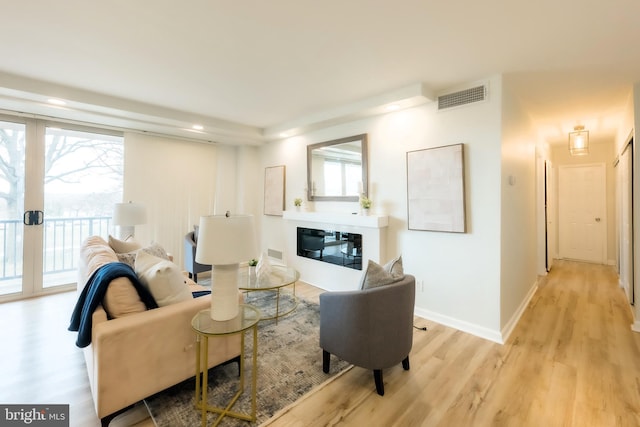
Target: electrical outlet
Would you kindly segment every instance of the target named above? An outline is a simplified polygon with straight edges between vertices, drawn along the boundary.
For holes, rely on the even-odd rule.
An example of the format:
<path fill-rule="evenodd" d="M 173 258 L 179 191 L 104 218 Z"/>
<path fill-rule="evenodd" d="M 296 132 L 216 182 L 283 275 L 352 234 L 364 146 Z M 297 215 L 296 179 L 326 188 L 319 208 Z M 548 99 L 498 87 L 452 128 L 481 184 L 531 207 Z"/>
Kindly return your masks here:
<path fill-rule="evenodd" d="M 417 284 L 420 292 L 424 292 L 424 280 L 421 280 L 421 279 L 417 281 Z"/>

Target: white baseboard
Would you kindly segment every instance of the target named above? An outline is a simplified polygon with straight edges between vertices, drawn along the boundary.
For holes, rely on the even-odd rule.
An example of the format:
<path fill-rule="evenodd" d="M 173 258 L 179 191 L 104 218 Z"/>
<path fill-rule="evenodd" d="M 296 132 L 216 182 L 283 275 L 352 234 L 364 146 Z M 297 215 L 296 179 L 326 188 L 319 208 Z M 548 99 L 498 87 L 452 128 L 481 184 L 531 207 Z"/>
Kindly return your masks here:
<path fill-rule="evenodd" d="M 504 343 L 506 342 L 511 334 L 515 328 L 520 319 L 526 310 L 529 303 L 537 291 L 538 287 L 538 281 L 536 280 L 530 289 L 527 295 L 509 321 L 503 328 L 501 334 Z"/>
<path fill-rule="evenodd" d="M 499 331 L 497 331 L 474 324 L 447 316 L 428 310 L 416 307 L 414 311 L 414 314 L 425 319 L 430 320 L 435 322 L 479 337 L 485 339 L 501 344 L 503 344 L 502 337 Z"/>

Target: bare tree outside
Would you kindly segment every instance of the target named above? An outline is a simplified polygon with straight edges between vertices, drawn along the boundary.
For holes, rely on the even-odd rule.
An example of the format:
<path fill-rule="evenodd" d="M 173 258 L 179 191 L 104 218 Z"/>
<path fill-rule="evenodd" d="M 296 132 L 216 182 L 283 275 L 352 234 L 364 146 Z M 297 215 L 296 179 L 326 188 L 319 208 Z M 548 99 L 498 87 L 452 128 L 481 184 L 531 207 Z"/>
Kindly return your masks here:
<path fill-rule="evenodd" d="M 23 242 L 23 213 L 25 209 L 39 209 L 32 206 L 25 207 L 25 192 L 30 188 L 44 188 L 43 259 L 43 273 L 61 276 L 76 269 L 80 242 L 90 234 L 107 235 L 114 204 L 122 201 L 124 144 L 123 137 L 50 127 L 45 128 L 44 161 L 28 163 L 34 158 L 26 159 L 25 150 L 38 141 L 26 141 L 26 128 L 24 124 L 0 121 L 0 246 L 0 281 L 21 277 Z M 43 165 L 44 172 L 25 177 L 32 169 L 34 164 Z M 68 278 L 58 277 L 62 282 L 45 281 L 45 287 L 68 283 Z M 17 291 L 0 283 L 0 295 Z M 33 182 L 36 176 L 45 176 L 40 182 Z"/>
<path fill-rule="evenodd" d="M 97 134 L 49 128 L 47 130 L 45 160 L 45 213 L 50 217 L 101 216 L 111 216 L 114 204 L 122 200 L 123 154 L 123 138 Z"/>
<path fill-rule="evenodd" d="M 49 128 L 46 135 L 45 174 L 44 184 L 47 190 L 56 195 L 45 207 L 47 216 L 56 217 L 82 213 L 87 216 L 111 215 L 114 203 L 121 201 L 123 164 L 123 147 L 122 138 L 59 129 Z M 0 122 L 0 219 L 20 219 L 24 208 L 25 133 L 22 125 L 4 122 Z"/>

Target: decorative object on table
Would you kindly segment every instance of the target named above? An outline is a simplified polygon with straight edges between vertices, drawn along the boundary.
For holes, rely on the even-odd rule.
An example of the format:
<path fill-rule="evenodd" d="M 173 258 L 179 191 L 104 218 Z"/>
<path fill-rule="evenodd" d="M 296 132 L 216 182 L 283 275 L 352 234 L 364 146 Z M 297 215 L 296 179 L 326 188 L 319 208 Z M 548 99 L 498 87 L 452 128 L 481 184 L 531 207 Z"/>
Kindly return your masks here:
<path fill-rule="evenodd" d="M 421 230 L 466 233 L 465 208 L 464 165 L 464 144 L 453 145 L 438 147 L 407 152 L 407 191 L 408 213 L 408 229 L 413 230 Z"/>
<path fill-rule="evenodd" d="M 267 275 L 271 272 L 271 265 L 270 263 L 267 255 L 263 253 L 260 257 L 256 267 L 256 274 L 258 278 L 259 279 Z"/>
<path fill-rule="evenodd" d="M 250 278 L 251 277 L 255 277 L 256 273 L 256 267 L 258 263 L 258 260 L 254 258 L 253 258 L 248 262 Z"/>
<path fill-rule="evenodd" d="M 279 414 L 284 409 L 309 393 L 319 389 L 350 368 L 350 364 L 340 360 L 332 361 L 330 374 L 324 374 L 322 370 L 322 359 L 318 357 L 319 323 L 318 305 L 301 299 L 298 308 L 292 313 L 277 322 L 273 321 L 261 321 L 258 327 L 257 412 L 255 425 L 240 420 L 226 419 L 221 425 L 235 425 L 243 427 L 261 425 Z M 157 427 L 201 426 L 200 412 L 194 409 L 194 387 L 195 379 L 192 378 L 144 400 Z M 232 397 L 239 381 L 237 364 L 226 364 L 209 369 L 209 396 L 215 396 L 216 401 L 226 401 Z M 251 407 L 251 395 L 246 391 L 234 405 L 234 409 L 241 412 L 249 412 Z M 263 313 L 275 304 L 275 293 L 266 293 L 263 302 L 257 301 L 253 303 Z M 247 339 L 246 355 L 252 354 L 251 340 Z M 250 360 L 245 359 L 247 367 L 251 369 Z M 247 371 L 247 379 L 251 375 Z"/>
<path fill-rule="evenodd" d="M 130 237 L 134 237 L 135 231 L 135 226 L 138 225 L 145 224 L 147 220 L 146 206 L 141 203 L 134 203 L 130 201 L 127 203 L 116 203 L 114 208 L 113 217 L 113 221 L 114 225 L 119 227 L 119 232 L 118 236 L 121 240 L 125 240 Z"/>
<path fill-rule="evenodd" d="M 264 214 L 269 215 L 282 216 L 285 208 L 284 202 L 285 200 L 285 166 L 265 167 L 264 196 Z"/>
<path fill-rule="evenodd" d="M 362 214 L 364 215 L 368 215 L 372 204 L 372 200 L 367 197 L 362 192 L 360 199 L 360 205 L 362 209 Z"/>
<path fill-rule="evenodd" d="M 211 314 L 212 319 L 222 321 L 234 318 L 238 313 L 238 270 L 239 264 L 253 258 L 256 252 L 256 242 L 253 216 L 249 215 L 218 215 L 204 216 L 200 218 L 198 245 L 196 253 L 196 261 L 203 264 L 209 264 L 213 265 L 212 272 Z"/>
<path fill-rule="evenodd" d="M 302 199 L 300 198 L 295 198 L 294 201 L 294 205 L 296 209 L 297 210 L 299 211 L 302 205 Z"/>

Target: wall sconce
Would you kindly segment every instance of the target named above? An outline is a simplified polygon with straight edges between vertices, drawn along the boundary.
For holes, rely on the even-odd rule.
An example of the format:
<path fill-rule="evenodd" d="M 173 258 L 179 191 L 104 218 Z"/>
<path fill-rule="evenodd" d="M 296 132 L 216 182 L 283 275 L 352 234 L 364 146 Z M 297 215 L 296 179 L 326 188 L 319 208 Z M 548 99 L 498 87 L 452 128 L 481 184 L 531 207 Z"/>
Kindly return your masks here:
<path fill-rule="evenodd" d="M 574 132 L 569 132 L 569 148 L 570 154 L 575 156 L 580 155 L 587 155 L 589 152 L 589 131 L 585 131 L 583 126 L 574 126 Z"/>

